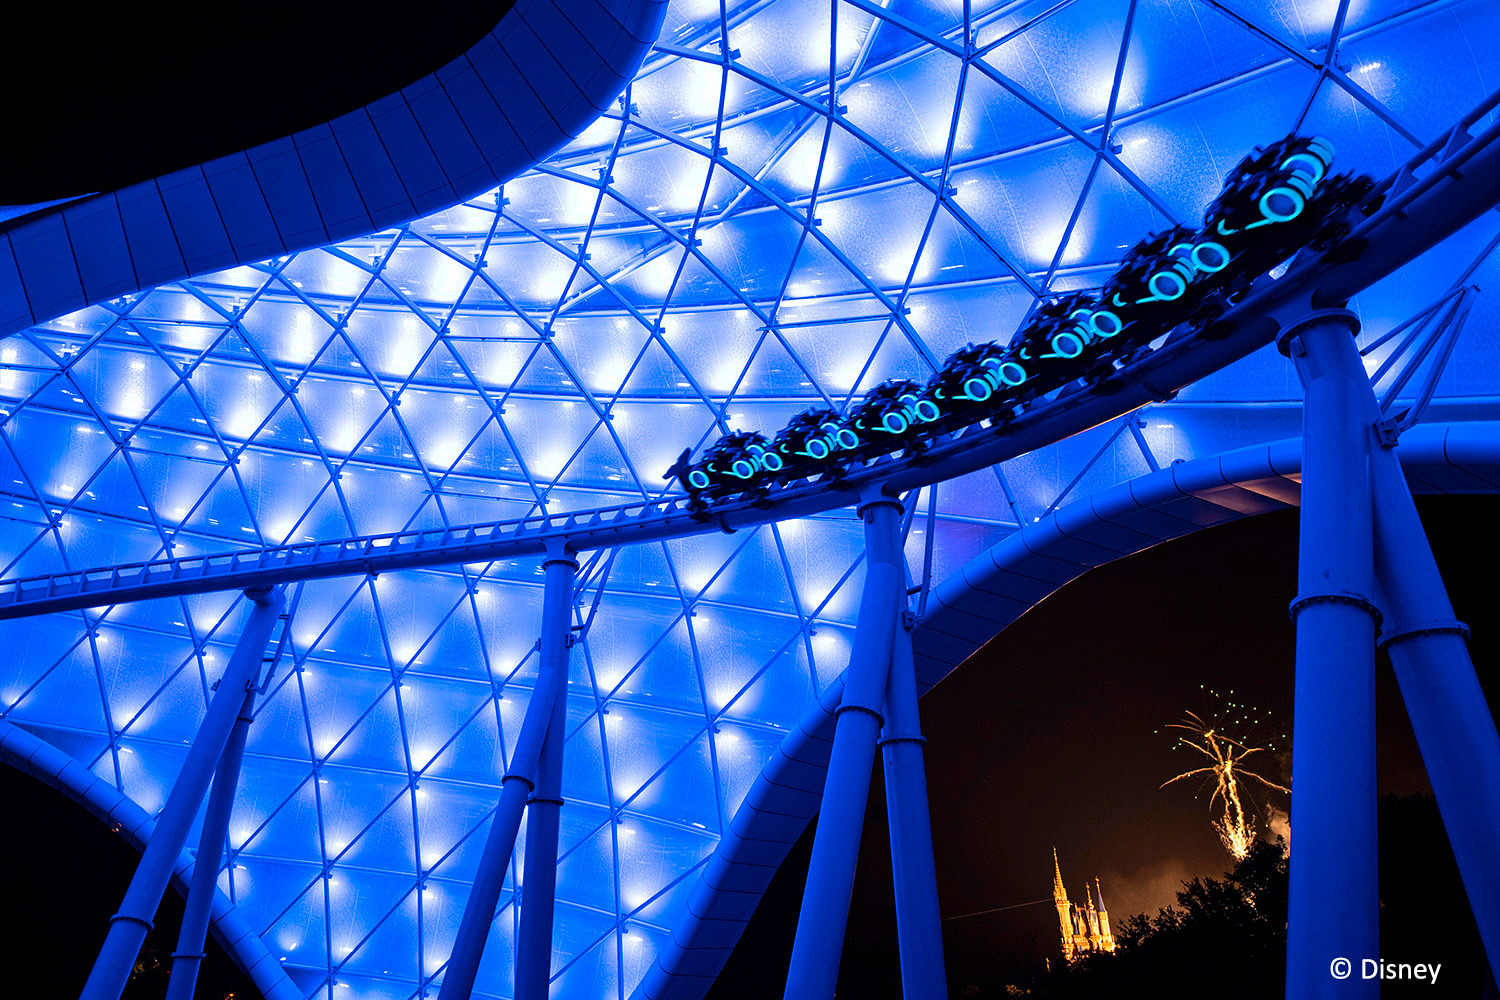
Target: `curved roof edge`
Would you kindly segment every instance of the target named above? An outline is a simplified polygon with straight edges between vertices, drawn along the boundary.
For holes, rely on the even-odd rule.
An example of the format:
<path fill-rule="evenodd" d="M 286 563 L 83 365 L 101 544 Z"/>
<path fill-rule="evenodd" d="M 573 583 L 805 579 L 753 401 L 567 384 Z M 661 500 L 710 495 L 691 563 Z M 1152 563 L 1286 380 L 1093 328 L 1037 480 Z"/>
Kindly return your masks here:
<path fill-rule="evenodd" d="M 60 791 L 89 810 L 140 852 L 155 830 L 156 821 L 144 809 L 64 751 L 12 723 L 0 720 L 0 760 Z M 266 1000 L 302 1000 L 302 991 L 294 985 L 259 937 L 222 891 L 216 891 L 211 911 L 211 930 L 236 963 L 249 977 Z M 185 897 L 195 860 L 184 851 L 174 865 L 173 884 Z"/>
<path fill-rule="evenodd" d="M 913 633 L 919 692 L 925 693 L 1003 629 L 1048 596 L 1091 569 L 1201 529 L 1300 504 L 1301 438 L 1291 438 L 1176 465 L 1103 491 L 1025 527 L 974 558 L 930 593 L 928 611 Z M 819 808 L 842 683 L 836 679 L 764 767 L 696 883 L 684 918 L 634 994 L 631 1000 L 701 1000 L 719 974 L 780 864 Z M 1500 422 L 1477 421 L 1416 426 L 1404 434 L 1397 451 L 1413 493 L 1500 493 Z"/>
<path fill-rule="evenodd" d="M 582 133 L 631 81 L 661 28 L 667 0 L 518 0 L 491 31 L 455 60 L 403 89 L 330 121 L 270 142 L 114 191 L 78 199 L 0 226 L 0 337 L 93 304 L 183 278 L 358 237 L 452 206 L 515 177 Z"/>

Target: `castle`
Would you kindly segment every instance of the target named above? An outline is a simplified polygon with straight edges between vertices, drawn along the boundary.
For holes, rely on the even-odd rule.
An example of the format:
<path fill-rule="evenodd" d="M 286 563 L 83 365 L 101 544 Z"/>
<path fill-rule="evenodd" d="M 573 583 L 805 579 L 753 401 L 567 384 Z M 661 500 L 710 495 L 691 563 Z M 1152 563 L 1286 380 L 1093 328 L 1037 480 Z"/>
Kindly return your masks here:
<path fill-rule="evenodd" d="M 1077 905 L 1070 902 L 1061 876 L 1057 853 L 1054 847 L 1054 900 L 1060 923 L 1062 949 L 1065 960 L 1069 962 L 1086 953 L 1097 952 L 1113 953 L 1116 947 L 1098 878 L 1091 893 L 1085 883 L 1085 904 Z"/>

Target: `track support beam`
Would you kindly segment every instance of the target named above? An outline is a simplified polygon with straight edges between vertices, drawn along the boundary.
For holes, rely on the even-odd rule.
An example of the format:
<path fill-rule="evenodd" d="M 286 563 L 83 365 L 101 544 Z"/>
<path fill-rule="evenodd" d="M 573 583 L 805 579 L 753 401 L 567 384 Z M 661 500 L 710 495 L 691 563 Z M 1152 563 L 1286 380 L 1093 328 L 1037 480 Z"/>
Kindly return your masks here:
<path fill-rule="evenodd" d="M 569 619 L 574 575 L 579 565 L 572 558 L 553 558 L 545 563 L 546 583 L 540 651 L 541 669 L 562 678 L 539 755 L 536 785 L 527 805 L 527 839 L 522 880 L 515 995 L 518 1000 L 544 1000 L 548 995 L 551 971 L 560 810 L 563 805 L 561 783 L 567 716 L 566 682 L 572 636 Z"/>
<path fill-rule="evenodd" d="M 1378 997 L 1379 983 L 1357 975 L 1362 958 L 1379 959 L 1375 746 L 1375 634 L 1380 616 L 1374 604 L 1373 532 L 1369 466 L 1374 417 L 1369 383 L 1352 340 L 1359 323 L 1352 313 L 1339 309 L 1314 312 L 1284 332 L 1280 344 L 1292 357 L 1305 387 L 1304 440 L 1297 597 L 1290 609 L 1297 627 L 1291 820 L 1296 842 L 1290 865 L 1286 995 L 1302 998 Z"/>
<path fill-rule="evenodd" d="M 557 660 L 541 656 L 536 685 L 526 711 L 510 764 L 502 781 L 502 791 L 439 992 L 439 1000 L 467 1000 L 473 991 L 476 974 L 496 911 L 528 799 L 535 793 L 542 747 L 551 726 L 556 703 L 562 698 L 566 682 L 566 652 L 559 670 Z M 569 553 L 558 553 L 548 560 L 543 615 L 543 652 L 552 647 L 545 639 L 548 623 L 560 620 L 563 634 L 555 641 L 564 643 L 576 564 Z"/>
<path fill-rule="evenodd" d="M 268 642 L 285 603 L 280 588 L 245 592 L 254 604 L 238 642 L 219 681 L 207 711 L 148 842 L 118 912 L 112 918 L 107 934 L 79 1000 L 119 1000 L 184 846 L 190 828 L 226 748 L 256 678 Z M 227 797 L 232 801 L 232 782 Z"/>
<path fill-rule="evenodd" d="M 889 497 L 876 497 L 859 508 L 866 535 L 866 574 L 842 703 L 838 709 L 834 739 L 814 841 L 813 853 L 799 917 L 785 996 L 789 1000 L 830 1000 L 834 996 L 877 742 L 884 720 L 881 715 L 904 577 L 900 536 L 901 504 Z"/>
<path fill-rule="evenodd" d="M 192 1000 L 205 951 L 205 945 L 220 864 L 224 851 L 249 726 L 253 718 L 256 691 L 253 687 L 247 691 L 214 775 L 176 948 L 173 959 L 165 1000 Z"/>
<path fill-rule="evenodd" d="M 1485 948 L 1492 974 L 1500 974 L 1500 864 L 1496 861 L 1495 844 L 1500 841 L 1500 739 L 1467 648 L 1468 627 L 1457 621 L 1395 452 L 1388 448 L 1376 448 L 1371 458 L 1374 495 L 1375 569 L 1387 614 L 1380 640 L 1389 656 Z"/>
<path fill-rule="evenodd" d="M 948 997 L 924 761 L 925 740 L 921 734 L 911 633 L 904 625 L 895 629 L 890 669 L 885 694 L 886 719 L 880 742 L 884 770 L 887 814 L 891 848 L 903 1000 L 944 1000 Z"/>
<path fill-rule="evenodd" d="M 1376 996 L 1379 981 L 1336 977 L 1367 958 L 1379 958 L 1373 687 L 1373 644 L 1365 635 L 1375 626 L 1392 663 L 1492 969 L 1500 969 L 1500 870 L 1492 847 L 1500 835 L 1500 739 L 1467 650 L 1468 628 L 1456 619 L 1391 440 L 1378 436 L 1380 407 L 1351 336 L 1359 323 L 1343 309 L 1314 313 L 1281 337 L 1281 344 L 1294 358 L 1306 389 L 1299 596 L 1293 607 L 1298 633 L 1292 813 L 1297 849 L 1292 857 L 1288 939 L 1288 996 Z"/>

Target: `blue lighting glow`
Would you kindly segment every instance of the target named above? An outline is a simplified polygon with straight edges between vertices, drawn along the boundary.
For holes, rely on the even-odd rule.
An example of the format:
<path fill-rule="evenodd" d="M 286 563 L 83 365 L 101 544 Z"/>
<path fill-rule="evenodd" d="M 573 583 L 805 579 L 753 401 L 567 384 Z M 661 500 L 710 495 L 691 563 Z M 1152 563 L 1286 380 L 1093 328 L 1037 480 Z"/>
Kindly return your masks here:
<path fill-rule="evenodd" d="M 1136 347 L 1133 308 L 1177 309 L 1238 276 L 1241 254 L 1259 276 L 1290 256 L 1275 234 L 1299 226 L 1310 195 L 1331 183 L 1320 147 L 1282 153 L 1279 182 L 1214 202 L 1226 169 L 1288 133 L 1327 136 L 1344 171 L 1383 177 L 1480 99 L 1500 73 L 1500 49 L 1467 41 L 1500 36 L 1500 6 L 1478 0 L 1356 2 L 1334 50 L 1359 72 L 1323 72 L 1333 4 L 1144 2 L 1127 32 L 1124 4 L 971 3 L 885 6 L 819 3 L 679 0 L 631 89 L 571 144 L 499 191 L 356 240 L 195 277 L 71 313 L 0 341 L 0 568 L 11 577 L 296 541 L 593 510 L 679 490 L 660 476 L 687 446 L 700 458 L 732 430 L 761 428 L 720 470 L 733 481 L 851 459 L 864 445 L 898 452 L 961 406 L 996 406 L 1041 388 L 1043 367 Z M 230 834 L 237 862 L 219 884 L 302 994 L 340 1000 L 417 997 L 438 985 L 535 678 L 542 575 L 532 558 L 307 583 L 287 657 L 259 705 Z M 849 510 L 584 556 L 575 597 L 554 973 L 563 1000 L 626 1000 L 684 918 L 694 882 L 766 760 L 847 662 L 863 567 L 861 522 Z M 246 613 L 233 592 L 0 622 L 0 716 L 60 748 L 148 810 L 160 806 Z M 1301 391 L 1284 358 L 1266 349 L 1140 412 L 1136 433 L 1116 421 L 939 487 L 917 498 L 906 550 L 913 587 L 948 578 L 973 556 L 1048 512 L 1162 466 L 1292 434 Z M 1367 344 L 1424 307 L 1473 263 L 1471 283 L 1500 286 L 1493 214 L 1357 298 Z M 1432 404 L 1455 419 L 1496 414 L 1500 397 L 1494 306 L 1481 296 Z M 510 997 L 517 919 L 509 878 L 475 996 Z M 1129 252 L 1142 233 L 1163 234 L 1148 254 Z M 904 378 L 875 405 L 860 409 L 877 385 Z M 1005 352 L 1018 328 L 1046 332 Z M 931 380 L 958 356 L 963 377 Z"/>

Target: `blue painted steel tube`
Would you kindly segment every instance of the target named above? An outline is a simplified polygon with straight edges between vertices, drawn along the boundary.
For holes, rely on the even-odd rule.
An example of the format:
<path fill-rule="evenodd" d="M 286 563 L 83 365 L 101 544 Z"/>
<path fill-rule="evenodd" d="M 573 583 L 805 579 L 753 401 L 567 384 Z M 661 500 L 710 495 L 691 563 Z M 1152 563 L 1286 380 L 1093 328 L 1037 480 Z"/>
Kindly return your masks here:
<path fill-rule="evenodd" d="M 1500 976 L 1500 866 L 1494 848 L 1500 840 L 1500 740 L 1466 645 L 1467 628 L 1457 621 L 1395 453 L 1377 448 L 1371 464 L 1374 489 L 1375 569 L 1388 616 L 1380 639 L 1390 658 L 1484 945 L 1492 974 Z"/>
<path fill-rule="evenodd" d="M 900 599 L 904 584 L 900 544 L 900 504 L 882 497 L 859 508 L 866 532 L 866 574 L 849 666 L 845 674 L 845 694 L 839 710 L 809 871 L 797 926 L 785 997 L 789 1000 L 829 1000 L 834 996 L 876 746 L 883 720 L 881 714 Z"/>
<path fill-rule="evenodd" d="M 1308 317 L 1288 331 L 1281 343 L 1293 356 L 1305 387 L 1298 591 L 1290 610 L 1297 626 L 1291 813 L 1294 847 L 1290 860 L 1287 967 L 1288 997 L 1378 997 L 1379 981 L 1360 977 L 1361 960 L 1379 958 L 1374 702 L 1375 632 L 1379 615 L 1370 597 L 1374 592 L 1370 451 L 1373 424 L 1368 379 L 1352 343 L 1358 320 L 1345 310 L 1328 310 Z M 1339 979 L 1348 961 L 1354 974 Z"/>
<path fill-rule="evenodd" d="M 900 626 L 895 631 L 885 696 L 886 718 L 881 740 L 892 859 L 903 1000 L 944 1000 L 948 997 L 924 762 L 924 739 L 921 734 L 911 633 Z"/>
<path fill-rule="evenodd" d="M 210 793 L 167 989 L 166 1000 L 192 1000 L 204 953 L 206 935 L 210 921 L 220 863 L 224 850 L 249 726 L 252 720 L 256 691 L 252 688 L 246 692 L 239 712 L 216 769 Z"/>
<path fill-rule="evenodd" d="M 524 716 L 514 752 L 502 783 L 502 791 L 439 992 L 439 1000 L 468 1000 L 494 917 L 528 798 L 534 790 L 542 744 L 567 678 L 540 662 L 536 685 Z M 567 587 L 558 587 L 550 563 L 543 611 L 558 598 L 557 590 L 562 589 L 564 602 L 571 599 L 572 570 L 567 572 Z"/>
<path fill-rule="evenodd" d="M 539 757 L 536 786 L 527 807 L 527 838 L 522 876 L 520 922 L 517 947 L 516 1000 L 546 1000 L 551 972 L 554 912 L 564 738 L 566 734 L 566 689 L 571 641 L 570 612 L 576 561 L 556 559 L 545 562 L 546 581 L 540 649 L 541 669 L 562 678 Z"/>
<path fill-rule="evenodd" d="M 268 641 L 285 602 L 279 588 L 248 594 L 255 603 L 200 726 L 117 913 L 112 918 L 107 934 L 79 1000 L 119 1000 L 190 830 L 244 702 L 247 687 L 254 683 Z"/>

